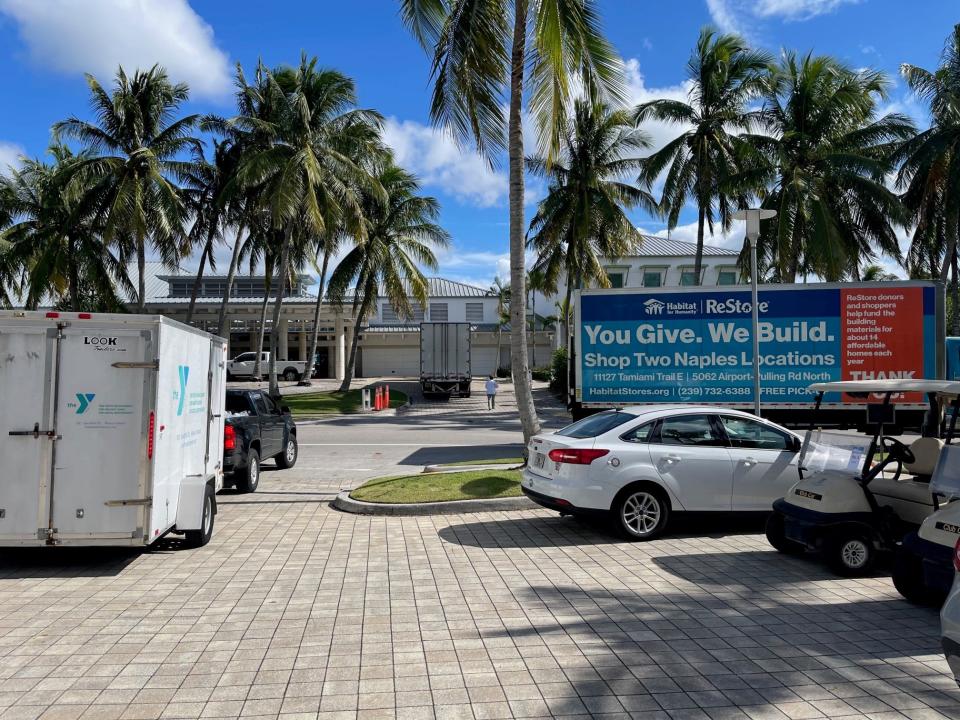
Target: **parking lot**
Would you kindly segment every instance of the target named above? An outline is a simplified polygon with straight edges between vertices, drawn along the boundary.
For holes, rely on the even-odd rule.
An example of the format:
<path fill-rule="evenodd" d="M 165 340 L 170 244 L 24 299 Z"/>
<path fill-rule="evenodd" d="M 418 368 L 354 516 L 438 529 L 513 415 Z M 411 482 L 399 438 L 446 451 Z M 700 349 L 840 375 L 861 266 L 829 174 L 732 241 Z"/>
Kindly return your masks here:
<path fill-rule="evenodd" d="M 756 524 L 722 523 L 681 527 L 681 533 L 643 544 L 623 543 L 600 527 L 540 510 L 403 518 L 374 518 L 340 513 L 327 505 L 335 492 L 379 475 L 415 471 L 428 462 L 518 453 L 516 421 L 504 399 L 502 413 L 489 413 L 478 405 L 425 406 L 388 418 L 341 418 L 300 426 L 301 460 L 292 472 L 266 472 L 256 495 L 221 494 L 215 538 L 201 550 L 182 550 L 170 539 L 148 553 L 58 550 L 5 553 L 0 564 L 0 716 L 4 718 L 478 718 L 547 717 L 657 718 L 960 718 L 960 694 L 940 653 L 938 614 L 903 601 L 885 574 L 861 580 L 837 579 L 817 563 L 773 553 Z"/>

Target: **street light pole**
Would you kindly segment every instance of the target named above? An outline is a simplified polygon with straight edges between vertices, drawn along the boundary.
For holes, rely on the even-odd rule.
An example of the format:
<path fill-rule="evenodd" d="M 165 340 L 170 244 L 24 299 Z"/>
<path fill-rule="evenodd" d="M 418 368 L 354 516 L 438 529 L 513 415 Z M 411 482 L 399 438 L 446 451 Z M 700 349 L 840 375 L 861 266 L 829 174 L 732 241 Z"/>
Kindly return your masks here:
<path fill-rule="evenodd" d="M 761 388 L 759 341 L 758 275 L 756 246 L 760 233 L 760 221 L 776 217 L 776 211 L 767 209 L 748 209 L 735 212 L 733 218 L 746 221 L 746 239 L 750 246 L 751 270 L 751 307 L 752 325 L 751 330 L 753 349 L 753 360 L 752 364 L 753 382 L 754 412 L 756 416 L 760 417 Z"/>

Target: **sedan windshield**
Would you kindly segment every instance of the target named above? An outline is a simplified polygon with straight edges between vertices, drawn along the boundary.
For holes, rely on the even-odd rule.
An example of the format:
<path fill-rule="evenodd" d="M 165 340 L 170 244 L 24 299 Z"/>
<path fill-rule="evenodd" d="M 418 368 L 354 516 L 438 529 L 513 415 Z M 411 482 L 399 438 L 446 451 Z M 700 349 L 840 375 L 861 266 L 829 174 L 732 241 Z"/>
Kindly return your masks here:
<path fill-rule="evenodd" d="M 637 416 L 621 411 L 606 411 L 590 416 L 565 427 L 555 433 L 556 435 L 580 439 L 596 437 L 601 435 L 632 420 L 635 420 Z"/>

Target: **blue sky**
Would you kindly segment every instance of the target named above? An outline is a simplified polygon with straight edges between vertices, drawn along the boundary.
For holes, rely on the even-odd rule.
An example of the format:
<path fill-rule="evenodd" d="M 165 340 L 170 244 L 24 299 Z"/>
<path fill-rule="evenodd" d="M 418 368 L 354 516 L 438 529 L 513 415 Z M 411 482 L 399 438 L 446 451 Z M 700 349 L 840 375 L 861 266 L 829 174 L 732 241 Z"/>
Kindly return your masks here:
<path fill-rule="evenodd" d="M 119 63 L 128 68 L 159 62 L 194 88 L 188 111 L 230 113 L 232 67 L 238 61 L 249 67 L 261 56 L 268 65 L 296 62 L 302 50 L 355 78 L 362 106 L 376 108 L 388 118 L 386 134 L 402 163 L 422 177 L 425 191 L 438 197 L 443 205 L 442 222 L 455 239 L 453 249 L 441 255 L 441 275 L 485 285 L 506 270 L 507 218 L 505 168 L 491 170 L 468 149 L 462 151 L 428 124 L 429 61 L 402 26 L 393 0 L 282 2 L 203 0 L 0 0 L 0 67 L 4 68 L 6 106 L 0 114 L 0 168 L 22 154 L 39 155 L 48 144 L 50 124 L 71 114 L 87 115 L 87 91 L 81 75 L 87 70 L 107 82 Z M 960 20 L 956 0 L 679 0 L 667 3 L 633 0 L 602 0 L 604 27 L 626 62 L 630 93 L 635 102 L 663 96 L 684 97 L 684 67 L 700 27 L 707 24 L 743 33 L 754 44 L 776 52 L 783 47 L 836 55 L 854 67 L 871 66 L 887 71 L 893 80 L 902 61 L 933 68 L 952 25 Z M 923 123 L 923 112 L 897 80 L 888 107 L 910 113 Z M 693 209 L 683 217 L 674 237 L 692 238 Z M 677 130 L 662 126 L 649 128 L 656 145 L 665 142 Z M 660 221 L 637 214 L 637 225 L 652 232 L 664 230 Z M 716 237 L 716 243 L 735 244 L 735 238 Z M 543 187 L 531 184 L 533 198 Z"/>

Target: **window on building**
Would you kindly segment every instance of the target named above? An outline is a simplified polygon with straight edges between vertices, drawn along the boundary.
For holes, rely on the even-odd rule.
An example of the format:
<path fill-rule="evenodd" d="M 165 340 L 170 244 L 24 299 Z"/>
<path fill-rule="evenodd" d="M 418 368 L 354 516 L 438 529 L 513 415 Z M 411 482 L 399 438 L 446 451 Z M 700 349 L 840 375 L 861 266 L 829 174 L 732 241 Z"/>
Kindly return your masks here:
<path fill-rule="evenodd" d="M 612 288 L 621 288 L 625 287 L 629 269 L 628 267 L 621 267 L 610 267 L 604 268 Z"/>
<path fill-rule="evenodd" d="M 398 324 L 399 319 L 393 307 L 388 302 L 381 305 L 381 312 L 382 322 L 385 324 Z"/>
<path fill-rule="evenodd" d="M 448 303 L 430 303 L 429 309 L 430 311 L 430 320 L 433 322 L 448 322 Z"/>
<path fill-rule="evenodd" d="M 412 313 L 410 317 L 401 318 L 395 308 L 388 303 L 383 303 L 381 307 L 381 316 L 383 324 L 418 324 L 424 321 L 424 308 L 413 302 L 411 309 Z"/>
<path fill-rule="evenodd" d="M 695 270 L 692 266 L 685 268 L 681 268 L 680 286 L 695 286 L 699 284 Z"/>
<path fill-rule="evenodd" d="M 664 269 L 659 268 L 647 268 L 643 270 L 643 287 L 659 287 L 663 286 Z"/>
<path fill-rule="evenodd" d="M 479 323 L 484 321 L 484 307 L 483 303 L 473 302 L 468 302 L 466 305 L 466 322 L 472 322 Z"/>
<path fill-rule="evenodd" d="M 736 268 L 718 268 L 717 285 L 722 286 L 736 285 L 739 281 L 739 274 Z"/>

